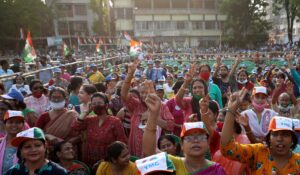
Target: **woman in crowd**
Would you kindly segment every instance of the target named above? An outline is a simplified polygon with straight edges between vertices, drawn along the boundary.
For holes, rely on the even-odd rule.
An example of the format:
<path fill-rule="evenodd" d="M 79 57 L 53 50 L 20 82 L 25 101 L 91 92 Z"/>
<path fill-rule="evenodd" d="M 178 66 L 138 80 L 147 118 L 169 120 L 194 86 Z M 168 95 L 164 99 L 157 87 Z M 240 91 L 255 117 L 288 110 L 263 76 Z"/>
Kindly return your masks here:
<path fill-rule="evenodd" d="M 4 137 L 6 134 L 4 120 L 5 112 L 6 114 L 7 110 L 12 110 L 12 108 L 10 104 L 8 102 L 4 101 L 0 101 L 0 138 Z"/>
<path fill-rule="evenodd" d="M 81 104 L 79 106 L 75 106 L 76 111 L 80 114 L 85 114 L 88 110 L 89 112 L 90 107 L 91 97 L 93 94 L 97 92 L 97 91 L 94 85 L 86 84 L 85 84 L 80 87 L 78 97 Z"/>
<path fill-rule="evenodd" d="M 236 93 L 231 96 L 229 101 L 221 138 L 221 151 L 224 156 L 230 159 L 235 160 L 248 165 L 251 170 L 251 174 L 256 175 L 266 174 L 270 175 L 277 174 L 300 174 L 300 168 L 299 164 L 300 160 L 300 155 L 292 152 L 292 150 L 296 147 L 298 138 L 293 130 L 293 123 L 292 119 L 283 117 L 274 117 L 272 118 L 268 127 L 268 132 L 266 136 L 266 144 L 241 144 L 237 143 L 233 137 L 234 135 L 234 122 L 237 115 L 237 109 L 241 100 L 241 93 Z"/>
<path fill-rule="evenodd" d="M 207 85 L 204 80 L 200 79 L 194 79 L 193 81 L 193 77 L 195 69 L 194 65 L 191 65 L 189 72 L 186 74 L 185 79 L 183 84 L 177 93 L 175 98 L 176 102 L 177 105 L 183 110 L 184 114 L 184 120 L 185 122 L 189 121 L 189 117 L 193 114 L 196 115 L 198 121 L 201 121 L 201 117 L 199 105 L 199 101 L 200 101 L 202 97 L 206 96 L 208 93 L 208 89 Z M 184 96 L 189 90 L 190 85 L 191 85 L 191 89 L 192 97 L 184 97 Z"/>
<path fill-rule="evenodd" d="M 70 142 L 64 141 L 57 143 L 54 147 L 54 152 L 53 150 L 54 157 L 53 161 L 57 163 L 61 166 L 67 170 L 69 175 L 89 175 L 89 170 L 83 165 L 74 161 L 75 157 L 75 153 L 73 147 L 73 146 Z"/>
<path fill-rule="evenodd" d="M 17 90 L 19 92 L 25 97 L 31 94 L 31 92 L 29 87 L 26 83 L 25 85 L 25 78 L 21 75 L 16 75 L 16 76 L 13 83 L 14 83 L 10 89 L 9 92 L 13 89 Z"/>
<path fill-rule="evenodd" d="M 46 156 L 47 154 L 46 144 L 46 140 L 44 134 L 42 130 L 34 127 L 16 134 L 18 135 L 11 142 L 12 146 L 17 147 L 17 155 L 20 162 L 14 166 L 7 171 L 4 175 L 31 175 L 35 174 L 42 175 L 67 175 L 66 170 L 57 164 L 53 162 L 48 160 Z"/>
<path fill-rule="evenodd" d="M 78 96 L 81 85 L 82 87 L 83 81 L 82 77 L 77 76 L 73 76 L 70 80 L 70 83 L 68 87 L 68 91 L 70 95 L 69 96 L 69 104 L 71 104 L 75 106 L 81 105 L 80 104 L 79 98 Z"/>
<path fill-rule="evenodd" d="M 6 133 L 6 135 L 1 139 L 0 148 L 0 174 L 5 174 L 9 169 L 11 167 L 16 164 L 18 159 L 16 158 L 17 149 L 11 145 L 11 140 L 16 137 L 17 133 L 21 132 L 24 126 L 24 118 L 21 111 L 15 111 L 9 110 L 5 113 L 4 118 L 4 125 Z"/>
<path fill-rule="evenodd" d="M 96 175 L 115 175 L 119 174 L 126 175 L 136 175 L 137 173 L 136 167 L 134 163 L 130 161 L 130 154 L 127 145 L 124 143 L 119 141 L 115 141 L 107 147 L 107 154 L 105 160 L 106 161 L 101 162 L 97 170 Z"/>
<path fill-rule="evenodd" d="M 83 145 L 83 155 L 82 160 L 90 166 L 93 166 L 97 161 L 105 158 L 108 145 L 115 141 L 122 141 L 127 144 L 127 139 L 121 122 L 117 117 L 111 116 L 107 113 L 108 107 L 109 102 L 105 94 L 101 93 L 94 93 L 91 98 L 91 106 L 89 111 L 82 115 L 80 115 L 78 119 L 73 123 L 72 128 L 73 129 L 80 132 L 86 131 L 86 144 Z M 90 116 L 90 113 L 93 111 L 95 115 Z"/>
<path fill-rule="evenodd" d="M 134 73 L 139 63 L 136 61 L 128 66 L 128 73 L 122 87 L 121 92 L 121 96 L 125 106 L 127 107 L 128 111 L 132 114 L 131 119 L 131 126 L 129 138 L 129 148 L 131 155 L 139 157 L 143 157 L 142 145 L 140 144 L 142 141 L 143 130 L 138 127 L 141 123 L 141 118 L 143 114 L 147 112 L 147 107 L 144 101 L 147 94 L 145 90 L 149 87 L 149 82 L 147 81 L 138 87 L 140 98 L 138 98 L 130 93 L 128 93 L 132 79 L 133 79 Z M 169 111 L 167 106 L 165 104 L 161 104 L 161 107 L 158 124 L 160 128 L 164 129 L 167 132 L 172 132 L 174 127 L 174 120 L 172 115 Z M 154 92 L 154 87 L 152 83 L 152 88 Z"/>
<path fill-rule="evenodd" d="M 77 132 L 72 131 L 71 126 L 74 121 L 78 118 L 78 114 L 76 111 L 72 110 L 68 110 L 66 107 L 66 94 L 65 90 L 59 87 L 56 87 L 51 90 L 49 95 L 50 105 L 51 110 L 48 112 L 43 113 L 38 119 L 35 126 L 40 128 L 44 131 L 46 138 L 52 149 L 55 144 L 64 140 L 69 142 L 73 144 L 77 144 L 80 140 L 80 137 L 79 137 Z M 52 151 L 54 150 L 49 150 Z"/>
<path fill-rule="evenodd" d="M 268 105 L 267 100 L 268 96 L 266 87 L 259 86 L 261 87 L 256 87 L 253 89 L 252 96 L 252 105 L 253 109 L 249 109 L 242 112 L 241 114 L 249 120 L 249 124 L 248 126 L 244 128 L 248 137 L 251 142 L 252 143 L 256 143 L 264 141 L 265 137 L 268 133 L 268 127 L 272 117 L 277 115 L 277 113 L 271 109 L 266 108 Z M 246 89 L 249 91 L 247 88 Z"/>
<path fill-rule="evenodd" d="M 251 93 L 254 87 L 254 85 L 250 80 L 249 82 L 248 72 L 244 69 L 240 69 L 237 73 L 237 90 L 241 90 L 244 87 Z"/>
<path fill-rule="evenodd" d="M 179 137 L 178 137 L 174 135 L 164 135 L 160 136 L 157 142 L 157 146 L 159 150 L 175 156 L 179 156 L 180 155 L 180 151 L 181 147 L 179 141 Z M 178 140 L 175 139 L 178 138 Z"/>
<path fill-rule="evenodd" d="M 20 110 L 21 111 L 25 109 L 26 108 L 26 104 L 24 102 L 24 98 L 22 94 L 18 91 L 16 89 L 13 89 L 8 93 L 0 96 L 11 105 L 12 109 L 16 110 Z"/>
<path fill-rule="evenodd" d="M 45 90 L 43 85 L 41 81 L 39 80 L 34 80 L 32 81 L 31 81 L 29 86 L 32 93 L 32 95 L 28 97 L 25 98 L 24 101 L 26 105 L 27 109 L 28 108 L 34 109 L 37 114 L 38 117 L 48 109 L 49 103 L 48 97 L 45 96 L 44 93 Z"/>
<path fill-rule="evenodd" d="M 209 139 L 208 134 L 204 128 L 203 122 L 196 122 L 192 123 L 184 123 L 183 128 L 181 134 L 182 151 L 185 156 L 184 158 L 168 155 L 168 156 L 175 166 L 177 175 L 190 174 L 202 175 L 207 174 L 221 175 L 225 175 L 224 169 L 218 164 L 205 159 L 205 155 L 209 148 L 208 138 Z M 151 93 L 146 99 L 146 103 L 149 109 L 150 114 L 145 130 L 143 137 L 143 147 L 144 155 L 147 156 L 152 155 L 156 153 L 156 144 L 155 146 L 156 135 L 155 135 L 158 117 L 160 110 L 160 103 L 159 97 Z"/>

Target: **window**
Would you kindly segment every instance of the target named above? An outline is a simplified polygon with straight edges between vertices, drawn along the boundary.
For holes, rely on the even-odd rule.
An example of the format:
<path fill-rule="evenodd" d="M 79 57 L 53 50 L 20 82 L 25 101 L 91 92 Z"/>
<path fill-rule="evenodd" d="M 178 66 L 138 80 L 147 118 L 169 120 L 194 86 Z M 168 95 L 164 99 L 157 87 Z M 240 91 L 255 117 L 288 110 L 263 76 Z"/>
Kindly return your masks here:
<path fill-rule="evenodd" d="M 168 0 L 153 0 L 154 8 L 159 9 L 165 9 L 170 8 L 170 1 Z"/>
<path fill-rule="evenodd" d="M 138 9 L 146 9 L 144 8 L 148 9 L 151 9 L 151 0 L 135 0 L 135 7 Z"/>
<path fill-rule="evenodd" d="M 171 22 L 169 21 L 158 21 L 154 23 L 154 28 L 158 30 L 167 30 L 171 29 Z"/>
<path fill-rule="evenodd" d="M 152 25 L 153 23 L 150 21 L 139 21 L 135 23 L 135 26 L 136 30 L 151 30 L 153 28 Z"/>
<path fill-rule="evenodd" d="M 181 30 L 184 29 L 185 29 L 185 21 L 177 21 L 177 29 Z"/>
<path fill-rule="evenodd" d="M 75 12 L 75 14 L 78 16 L 86 16 L 87 14 L 87 12 L 86 5 L 76 5 L 74 6 Z"/>
<path fill-rule="evenodd" d="M 58 31 L 60 35 L 68 35 L 68 26 L 67 22 L 63 21 L 64 22 L 60 21 L 58 23 Z"/>
<path fill-rule="evenodd" d="M 87 22 L 85 21 L 78 21 L 74 22 L 74 31 L 77 32 L 83 32 L 87 31 Z"/>
<path fill-rule="evenodd" d="M 133 11 L 132 8 L 125 8 L 125 18 L 128 19 L 132 19 L 133 15 Z"/>
<path fill-rule="evenodd" d="M 190 0 L 190 8 L 203 8 L 203 0 Z"/>
<path fill-rule="evenodd" d="M 192 21 L 192 29 L 195 30 L 202 30 L 203 28 L 203 21 Z"/>
<path fill-rule="evenodd" d="M 215 9 L 216 5 L 215 7 L 215 0 L 204 0 L 205 4 L 205 8 L 208 9 Z"/>
<path fill-rule="evenodd" d="M 116 11 L 116 18 L 119 19 L 124 19 L 125 17 L 124 8 L 117 8 L 115 9 Z"/>
<path fill-rule="evenodd" d="M 72 5 L 68 4 L 57 4 L 57 9 L 58 13 L 57 11 L 59 17 L 63 18 L 64 17 L 73 17 L 73 12 Z"/>
<path fill-rule="evenodd" d="M 224 21 L 218 21 L 218 30 L 222 30 L 223 32 L 224 28 Z"/>
<path fill-rule="evenodd" d="M 216 22 L 214 21 L 206 21 L 205 24 L 205 29 L 209 30 L 216 29 Z"/>
<path fill-rule="evenodd" d="M 172 4 L 173 6 L 172 7 L 174 8 L 183 9 L 187 8 L 188 1 L 186 0 L 172 0 Z"/>

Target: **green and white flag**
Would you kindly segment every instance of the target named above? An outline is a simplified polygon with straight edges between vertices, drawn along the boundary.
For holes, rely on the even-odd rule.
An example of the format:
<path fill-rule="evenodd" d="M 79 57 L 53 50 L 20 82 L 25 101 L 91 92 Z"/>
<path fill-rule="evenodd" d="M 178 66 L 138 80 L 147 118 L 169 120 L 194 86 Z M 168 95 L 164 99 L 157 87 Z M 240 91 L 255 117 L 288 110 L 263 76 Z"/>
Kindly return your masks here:
<path fill-rule="evenodd" d="M 64 41 L 63 48 L 64 56 L 66 56 L 70 54 L 70 51 L 66 43 Z"/>
<path fill-rule="evenodd" d="M 34 61 L 37 56 L 34 48 L 33 45 L 31 37 L 30 32 L 28 32 L 26 41 L 24 49 L 22 55 L 23 59 L 25 62 L 26 63 L 30 63 Z"/>
<path fill-rule="evenodd" d="M 139 55 L 142 51 L 141 45 L 142 47 L 142 43 L 141 41 L 137 41 L 131 40 L 130 43 L 130 48 L 129 55 L 133 57 L 135 57 Z"/>

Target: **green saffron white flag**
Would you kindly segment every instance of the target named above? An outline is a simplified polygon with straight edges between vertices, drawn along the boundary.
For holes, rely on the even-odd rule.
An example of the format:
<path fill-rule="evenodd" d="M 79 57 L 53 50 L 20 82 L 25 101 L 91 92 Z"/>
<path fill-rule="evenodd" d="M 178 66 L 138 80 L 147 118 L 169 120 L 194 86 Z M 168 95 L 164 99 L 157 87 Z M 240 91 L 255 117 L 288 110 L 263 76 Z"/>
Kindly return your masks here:
<path fill-rule="evenodd" d="M 24 63 L 30 63 L 34 61 L 37 56 L 34 48 L 33 45 L 31 37 L 30 32 L 28 32 L 26 41 L 22 56 L 24 61 L 26 62 Z"/>

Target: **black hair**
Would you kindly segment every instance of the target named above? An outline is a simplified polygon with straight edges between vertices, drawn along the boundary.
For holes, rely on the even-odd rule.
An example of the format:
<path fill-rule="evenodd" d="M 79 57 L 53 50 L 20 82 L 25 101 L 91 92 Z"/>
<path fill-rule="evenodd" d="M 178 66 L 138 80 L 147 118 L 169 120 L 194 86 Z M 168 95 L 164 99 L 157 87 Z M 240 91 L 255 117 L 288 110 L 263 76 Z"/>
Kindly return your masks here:
<path fill-rule="evenodd" d="M 219 106 L 217 102 L 212 100 L 209 101 L 209 106 L 208 107 L 213 113 L 213 115 L 214 113 L 217 117 L 219 113 Z M 217 118 L 216 116 L 215 120 L 215 122 Z"/>
<path fill-rule="evenodd" d="M 246 75 L 248 79 L 249 74 L 246 70 L 242 69 L 237 72 L 237 76 L 239 76 L 240 73 L 244 72 Z"/>
<path fill-rule="evenodd" d="M 199 67 L 199 72 L 201 72 L 201 70 L 203 67 L 207 67 L 210 73 L 211 71 L 211 69 L 209 65 L 207 64 L 201 64 Z"/>
<path fill-rule="evenodd" d="M 33 90 L 33 86 L 38 83 L 42 85 L 43 87 L 43 84 L 40 80 L 36 79 L 32 81 L 31 81 L 29 85 L 30 89 L 31 92 Z"/>
<path fill-rule="evenodd" d="M 102 83 L 96 83 L 95 86 L 97 90 L 97 92 L 100 92 L 105 93 L 107 89 L 107 87 Z"/>
<path fill-rule="evenodd" d="M 109 101 L 107 97 L 104 93 L 100 92 L 98 92 L 94 93 L 91 97 L 91 102 L 94 98 L 98 97 L 102 98 L 107 106 L 108 103 L 109 105 Z"/>
<path fill-rule="evenodd" d="M 50 99 L 51 97 L 54 92 L 58 92 L 61 93 L 65 100 L 66 96 L 66 93 L 64 89 L 60 87 L 55 87 L 50 91 L 49 96 Z"/>
<path fill-rule="evenodd" d="M 178 81 L 176 81 L 172 88 L 172 90 L 173 90 L 176 95 L 178 91 L 184 82 L 185 81 L 180 80 Z"/>
<path fill-rule="evenodd" d="M 62 141 L 54 145 L 54 148 L 52 154 L 54 154 L 50 157 L 52 157 L 52 161 L 56 162 L 57 163 L 61 162 L 60 161 L 57 155 L 58 152 L 61 152 L 61 150 L 64 144 L 65 146 L 65 144 L 70 142 L 67 141 Z"/>
<path fill-rule="evenodd" d="M 221 68 L 223 67 L 228 71 L 229 70 L 227 66 L 228 65 L 223 64 L 219 67 Z"/>
<path fill-rule="evenodd" d="M 193 114 L 197 114 L 197 118 L 200 122 L 201 120 L 201 116 L 200 112 L 199 101 L 198 101 L 194 98 L 192 98 L 191 102 L 192 108 L 192 112 Z M 192 88 L 195 82 L 201 82 L 204 86 L 205 95 L 209 94 L 208 93 L 208 87 L 205 81 L 201 79 L 194 79 L 191 84 L 191 88 Z"/>
<path fill-rule="evenodd" d="M 75 90 L 79 88 L 81 88 L 79 87 L 83 84 L 83 80 L 82 77 L 78 76 L 73 76 L 70 80 L 70 84 L 68 86 L 68 92 L 70 93 Z"/>
<path fill-rule="evenodd" d="M 9 63 L 8 62 L 7 60 L 1 60 L 0 63 L 1 67 L 2 66 Z"/>
<path fill-rule="evenodd" d="M 298 143 L 298 138 L 294 131 L 288 131 L 291 132 L 292 140 L 292 144 L 291 148 L 293 151 L 296 147 Z M 266 136 L 266 143 L 269 148 L 270 148 L 271 144 L 270 143 L 271 132 L 272 132 L 274 131 L 270 131 Z"/>
<path fill-rule="evenodd" d="M 91 95 L 97 92 L 97 90 L 95 86 L 90 84 L 83 84 L 82 87 L 84 92 L 85 92 L 89 95 Z"/>
<path fill-rule="evenodd" d="M 169 141 L 174 145 L 176 146 L 176 142 L 174 138 L 170 135 L 163 135 L 161 136 L 160 136 L 157 143 L 157 147 L 160 149 L 161 149 L 160 146 L 162 140 L 165 139 Z"/>
<path fill-rule="evenodd" d="M 13 81 L 13 84 L 16 84 L 16 79 L 19 77 L 21 77 L 25 85 L 26 81 L 25 83 L 25 77 L 21 76 L 23 75 L 17 74 Z"/>
<path fill-rule="evenodd" d="M 107 147 L 107 154 L 105 158 L 105 161 L 113 162 L 113 160 L 118 159 L 118 158 L 121 154 L 123 150 L 127 148 L 127 145 L 124 143 L 120 141 L 116 141 L 114 142 Z"/>
<path fill-rule="evenodd" d="M 130 88 L 129 93 L 133 93 L 137 95 L 140 100 L 141 97 L 139 91 L 136 89 L 131 89 Z"/>
<path fill-rule="evenodd" d="M 244 101 L 251 102 L 251 95 L 248 93 L 247 92 L 242 100 Z"/>
<path fill-rule="evenodd" d="M 281 72 L 278 72 L 276 75 L 277 78 L 280 77 L 284 79 L 286 79 L 286 77 L 285 73 Z"/>

